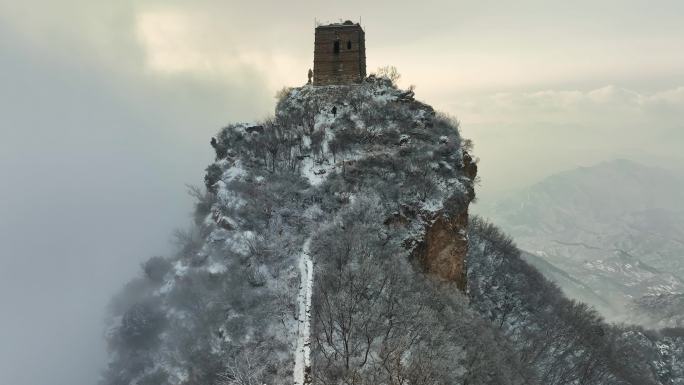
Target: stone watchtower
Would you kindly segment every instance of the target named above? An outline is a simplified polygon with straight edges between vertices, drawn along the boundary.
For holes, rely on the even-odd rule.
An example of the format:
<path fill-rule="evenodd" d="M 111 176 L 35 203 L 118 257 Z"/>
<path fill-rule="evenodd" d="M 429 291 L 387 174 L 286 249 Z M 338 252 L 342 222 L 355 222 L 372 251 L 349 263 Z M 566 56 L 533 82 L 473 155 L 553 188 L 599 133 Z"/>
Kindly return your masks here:
<path fill-rule="evenodd" d="M 315 30 L 313 85 L 335 85 L 357 83 L 361 82 L 366 76 L 365 35 L 360 24 L 349 21 L 339 23 L 317 26 Z"/>

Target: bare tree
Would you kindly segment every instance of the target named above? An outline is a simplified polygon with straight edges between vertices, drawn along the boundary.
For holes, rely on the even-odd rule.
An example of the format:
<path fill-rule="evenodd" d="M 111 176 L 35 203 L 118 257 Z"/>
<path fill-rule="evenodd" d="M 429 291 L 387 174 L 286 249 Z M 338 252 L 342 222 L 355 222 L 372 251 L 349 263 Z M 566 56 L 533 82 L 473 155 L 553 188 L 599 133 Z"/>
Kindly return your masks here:
<path fill-rule="evenodd" d="M 261 354 L 257 348 L 250 347 L 246 347 L 237 354 L 227 363 L 223 372 L 218 375 L 217 385 L 262 385 L 264 382 L 264 373 L 266 366 L 264 361 L 265 357 Z"/>
<path fill-rule="evenodd" d="M 376 72 L 376 76 L 389 79 L 392 83 L 392 84 L 396 86 L 397 81 L 401 78 L 401 74 L 400 74 L 395 66 L 387 65 L 378 68 Z"/>

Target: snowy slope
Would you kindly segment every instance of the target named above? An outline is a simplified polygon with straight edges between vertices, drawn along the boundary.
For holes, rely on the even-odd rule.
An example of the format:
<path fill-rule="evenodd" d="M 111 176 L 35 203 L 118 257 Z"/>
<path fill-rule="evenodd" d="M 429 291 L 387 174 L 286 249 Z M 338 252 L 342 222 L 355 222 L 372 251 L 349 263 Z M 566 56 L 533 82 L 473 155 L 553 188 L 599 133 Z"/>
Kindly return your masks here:
<path fill-rule="evenodd" d="M 457 293 L 449 306 L 422 300 L 432 290 L 429 281 L 416 280 L 409 254 L 435 216 L 464 212 L 471 197 L 473 181 L 463 172 L 463 145 L 456 122 L 413 99 L 413 92 L 398 89 L 387 79 L 370 77 L 361 85 L 292 88 L 278 102 L 274 117 L 261 122 L 232 124 L 221 130 L 211 143 L 218 157 L 206 170 L 206 192 L 196 191 L 197 203 L 194 227 L 179 236 L 179 255 L 163 259 L 130 284 L 114 301 L 108 337 L 114 356 L 102 384 L 304 384 L 331 376 L 380 378 L 419 364 L 444 379 L 467 376 L 458 360 L 463 359 L 462 348 L 469 336 L 465 334 L 440 348 L 429 348 L 432 354 L 454 350 L 439 360 L 424 361 L 424 353 L 447 326 L 445 318 L 457 316 L 469 325 L 481 323 L 472 313 L 452 310 L 465 305 L 465 298 Z M 382 265 L 387 265 L 371 277 L 382 280 L 377 285 L 349 283 L 331 292 L 331 287 Z M 404 315 L 388 312 L 369 313 L 370 301 L 377 306 L 409 308 L 425 302 L 412 313 L 410 322 L 398 322 Z M 326 323 L 342 312 L 351 312 L 352 324 Z M 385 223 L 399 214 L 404 222 L 390 228 Z M 367 320 L 362 333 L 355 329 L 357 316 Z M 353 253 L 336 242 L 346 239 Z M 335 269 L 344 269 L 344 275 L 330 275 Z M 390 330 L 381 332 L 381 325 L 393 325 Z M 335 253 L 347 250 L 344 258 Z M 337 296 L 333 302 L 326 293 Z M 403 338 L 413 336 L 410 344 Z"/>
<path fill-rule="evenodd" d="M 311 359 L 310 349 L 311 341 L 311 332 L 310 328 L 311 320 L 311 308 L 313 284 L 313 262 L 310 255 L 310 245 L 311 239 L 309 238 L 304 243 L 299 260 L 300 288 L 297 298 L 298 314 L 298 325 L 295 355 L 294 374 L 294 384 L 301 384 L 310 383 Z"/>
<path fill-rule="evenodd" d="M 518 250 L 496 230 L 476 219 L 468 230 L 467 208 L 474 195 L 474 175 L 467 141 L 461 138 L 457 122 L 415 99 L 412 90 L 399 90 L 390 80 L 371 76 L 360 85 L 315 87 L 308 85 L 286 91 L 278 102 L 274 117 L 261 122 L 229 124 L 210 141 L 217 158 L 206 170 L 205 189 L 191 191 L 197 199 L 193 226 L 177 234 L 178 254 L 152 258 L 112 301 L 107 333 L 112 361 L 103 374 L 101 385 L 133 385 L 372 384 L 567 385 L 682 384 L 682 342 L 677 328 L 654 336 L 641 330 L 607 325 L 584 305 L 567 300 L 535 270 L 520 259 Z M 460 265 L 468 250 L 468 292 L 462 292 L 457 284 L 425 269 L 419 252 L 432 249 L 446 266 Z M 565 275 L 566 280 L 601 296 L 600 292 L 573 276 Z M 447 248 L 424 247 L 436 227 L 434 238 Z M 544 268 L 563 276 L 555 264 Z M 465 248 L 452 247 L 455 241 L 465 243 Z M 645 264 L 631 263 L 641 272 Z"/>
<path fill-rule="evenodd" d="M 543 277 L 541 273 L 525 262 L 512 240 L 494 226 L 478 218 L 472 218 L 469 233 L 470 246 L 469 255 L 469 286 L 471 305 L 498 327 L 509 339 L 522 361 L 522 366 L 532 370 L 540 384 L 594 384 L 607 385 L 618 384 L 651 385 L 684 384 L 684 328 L 652 331 L 633 326 L 608 324 L 592 309 L 585 304 L 565 298 L 558 287 Z"/>

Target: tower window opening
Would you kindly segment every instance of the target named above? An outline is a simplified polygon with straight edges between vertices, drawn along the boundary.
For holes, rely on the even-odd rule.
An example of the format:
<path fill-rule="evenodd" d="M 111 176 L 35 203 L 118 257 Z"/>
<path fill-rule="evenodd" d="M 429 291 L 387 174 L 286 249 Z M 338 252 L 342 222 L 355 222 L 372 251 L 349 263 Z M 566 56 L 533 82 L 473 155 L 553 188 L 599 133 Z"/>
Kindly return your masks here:
<path fill-rule="evenodd" d="M 352 42 L 349 40 L 347 43 L 347 48 L 349 51 L 352 47 Z"/>
<path fill-rule="evenodd" d="M 334 43 L 334 53 L 337 54 L 340 52 L 340 44 L 339 40 L 336 40 Z"/>

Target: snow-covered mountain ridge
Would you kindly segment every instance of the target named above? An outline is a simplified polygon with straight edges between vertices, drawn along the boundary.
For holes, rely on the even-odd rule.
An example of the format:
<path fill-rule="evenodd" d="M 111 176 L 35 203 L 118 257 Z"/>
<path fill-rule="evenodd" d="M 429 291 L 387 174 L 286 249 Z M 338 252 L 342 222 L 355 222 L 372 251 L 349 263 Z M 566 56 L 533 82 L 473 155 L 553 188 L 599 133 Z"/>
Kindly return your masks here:
<path fill-rule="evenodd" d="M 346 326 L 332 326 L 325 341 L 316 336 L 327 321 L 320 318 L 326 293 L 338 297 L 327 311 L 336 314 L 349 298 L 359 294 L 330 289 L 342 282 L 330 271 L 347 271 L 346 280 L 386 264 L 375 295 L 353 300 L 356 305 L 388 302 L 386 295 L 417 269 L 429 271 L 458 287 L 465 288 L 465 269 L 467 208 L 474 195 L 473 182 L 476 170 L 455 122 L 414 99 L 412 91 L 399 90 L 387 79 L 370 77 L 362 85 L 291 88 L 280 97 L 274 118 L 254 124 L 233 124 L 221 130 L 212 142 L 217 160 L 206 169 L 206 192 L 194 191 L 198 199 L 194 228 L 184 236 L 182 249 L 171 262 L 155 261 L 164 266 L 152 281 L 149 274 L 121 295 L 123 304 L 115 306 L 110 338 L 117 351 L 108 378 L 137 383 L 150 378 L 176 384 L 236 381 L 237 372 L 249 372 L 269 383 L 304 383 L 328 374 L 309 366 L 311 360 L 329 359 L 328 365 L 351 365 L 358 352 L 338 353 L 339 338 L 347 338 Z M 379 335 L 370 338 L 360 367 L 367 371 L 394 358 L 377 352 Z M 128 337 L 137 342 L 151 314 L 163 314 L 145 346 L 129 345 Z M 130 366 L 127 362 L 142 347 L 148 364 Z M 140 317 L 131 319 L 130 304 L 140 307 Z M 439 234 L 424 237 L 434 223 L 439 223 Z M 401 302 L 425 293 L 416 291 L 401 298 Z M 389 316 L 378 313 L 376 323 Z M 410 347 L 403 347 L 402 354 L 409 356 Z M 394 343 L 402 345 L 403 332 Z M 385 344 L 389 344 L 392 336 L 384 335 Z M 311 318 L 310 303 L 317 311 Z M 314 358 L 307 353 L 315 345 Z M 185 336 L 195 336 L 192 341 L 184 341 Z M 367 310 L 368 306 L 347 311 Z M 419 315 L 429 309 L 416 309 Z"/>
<path fill-rule="evenodd" d="M 360 85 L 291 88 L 280 95 L 274 117 L 262 122 L 227 125 L 211 142 L 217 157 L 205 174 L 206 190 L 192 189 L 197 201 L 193 227 L 178 234 L 178 254 L 166 258 L 154 257 L 143 265 L 142 273 L 112 301 L 108 335 L 112 356 L 101 385 L 356 384 L 484 385 L 563 384 L 682 384 L 684 354 L 678 328 L 664 334 L 609 325 L 585 305 L 566 300 L 558 289 L 522 260 L 517 248 L 492 225 L 468 215 L 477 168 L 468 154 L 471 145 L 459 135 L 458 123 L 414 99 L 413 90 L 400 90 L 387 79 L 370 76 Z"/>

